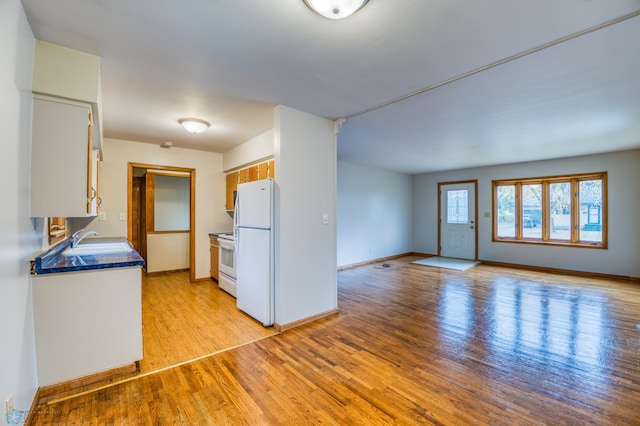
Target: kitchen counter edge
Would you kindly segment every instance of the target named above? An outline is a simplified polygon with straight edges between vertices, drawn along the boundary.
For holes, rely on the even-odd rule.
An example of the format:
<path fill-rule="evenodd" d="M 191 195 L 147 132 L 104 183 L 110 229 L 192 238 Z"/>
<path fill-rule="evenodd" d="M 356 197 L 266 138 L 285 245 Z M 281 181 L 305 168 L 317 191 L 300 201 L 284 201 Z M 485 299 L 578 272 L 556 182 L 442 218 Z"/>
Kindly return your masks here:
<path fill-rule="evenodd" d="M 129 241 L 123 237 L 109 237 L 105 238 L 87 239 L 87 244 L 94 240 L 99 240 L 102 242 L 127 242 L 132 248 L 131 252 L 94 255 L 68 256 L 63 256 L 62 253 L 70 246 L 71 242 L 70 238 L 45 251 L 36 257 L 31 262 L 31 275 L 39 275 L 83 271 L 140 266 L 144 266 L 144 260 L 133 247 Z"/>

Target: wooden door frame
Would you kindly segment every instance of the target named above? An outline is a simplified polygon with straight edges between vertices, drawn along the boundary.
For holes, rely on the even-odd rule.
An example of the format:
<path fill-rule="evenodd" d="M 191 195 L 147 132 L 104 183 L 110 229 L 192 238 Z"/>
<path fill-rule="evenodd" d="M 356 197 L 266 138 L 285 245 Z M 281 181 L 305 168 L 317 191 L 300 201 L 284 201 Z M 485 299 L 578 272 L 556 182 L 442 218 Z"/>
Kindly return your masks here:
<path fill-rule="evenodd" d="M 195 216 L 196 206 L 195 202 L 196 184 L 196 169 L 180 167 L 128 162 L 127 189 L 127 236 L 130 241 L 133 235 L 132 216 L 132 204 L 131 199 L 132 195 L 133 169 L 136 168 L 159 170 L 167 172 L 174 172 L 189 173 L 190 181 L 190 216 L 189 247 L 190 282 L 196 282 L 195 269 L 195 233 L 196 225 Z"/>
<path fill-rule="evenodd" d="M 128 240 L 133 243 L 137 238 L 138 246 L 134 245 L 134 247 L 146 262 L 147 257 L 145 235 L 143 239 L 142 229 L 146 229 L 146 218 L 144 212 L 142 212 L 142 206 L 146 204 L 146 199 L 144 199 L 146 188 L 146 178 L 138 177 L 132 175 L 131 195 L 129 198 L 132 208 L 131 209 L 131 215 L 128 219 L 128 226 L 131 230 L 128 234 Z M 134 218 L 134 212 L 137 206 L 137 217 Z M 134 191 L 138 185 L 138 192 Z M 136 186 L 136 182 L 140 183 Z"/>
<path fill-rule="evenodd" d="M 461 184 L 467 184 L 471 183 L 474 184 L 475 192 L 475 214 L 474 221 L 475 243 L 475 253 L 474 260 L 478 260 L 478 179 L 474 180 L 469 180 L 445 182 L 438 182 L 438 187 L 437 196 L 438 200 L 437 205 L 438 212 L 437 231 L 438 240 L 437 241 L 437 255 L 441 256 L 441 233 L 442 221 L 441 212 L 442 186 Z"/>

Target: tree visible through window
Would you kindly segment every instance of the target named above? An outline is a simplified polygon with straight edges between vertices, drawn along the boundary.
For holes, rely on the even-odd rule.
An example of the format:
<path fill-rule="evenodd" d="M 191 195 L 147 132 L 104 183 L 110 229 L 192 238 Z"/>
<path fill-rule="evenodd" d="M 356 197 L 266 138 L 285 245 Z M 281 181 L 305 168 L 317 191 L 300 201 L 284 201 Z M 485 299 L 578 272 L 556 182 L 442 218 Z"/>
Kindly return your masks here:
<path fill-rule="evenodd" d="M 521 205 L 522 211 L 522 218 L 520 223 L 522 224 L 522 233 L 524 238 L 533 238 L 542 239 L 542 184 L 526 184 L 522 186 L 522 201 Z"/>
<path fill-rule="evenodd" d="M 602 180 L 593 180 L 581 181 L 579 185 L 580 221 L 579 225 L 580 233 L 580 240 L 598 242 L 602 242 L 602 217 L 603 191 Z"/>
<path fill-rule="evenodd" d="M 565 240 L 570 241 L 571 237 L 571 182 L 561 182 L 559 183 L 553 183 L 549 184 L 550 192 L 549 212 L 550 224 L 550 239 L 555 240 Z"/>
<path fill-rule="evenodd" d="M 584 246 L 606 248 L 606 172 L 593 174 L 493 181 L 493 194 L 494 216 L 493 237 L 494 241 L 503 241 Z"/>
<path fill-rule="evenodd" d="M 496 187 L 496 191 L 494 191 L 494 196 L 497 201 L 497 211 L 495 217 L 497 217 L 497 227 L 494 227 L 494 234 L 501 238 L 515 238 L 516 234 L 516 204 L 515 185 L 501 185 Z"/>

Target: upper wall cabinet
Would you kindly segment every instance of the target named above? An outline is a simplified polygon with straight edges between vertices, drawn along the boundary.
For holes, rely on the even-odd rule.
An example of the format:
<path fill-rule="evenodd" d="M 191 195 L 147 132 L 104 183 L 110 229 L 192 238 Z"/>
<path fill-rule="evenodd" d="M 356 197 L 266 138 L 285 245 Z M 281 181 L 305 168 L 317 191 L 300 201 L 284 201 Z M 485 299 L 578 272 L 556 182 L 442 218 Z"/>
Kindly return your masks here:
<path fill-rule="evenodd" d="M 83 217 L 96 215 L 99 198 L 97 192 L 97 163 L 102 157 L 102 138 L 100 110 L 101 101 L 100 58 L 96 56 L 36 40 L 34 63 L 33 82 L 34 102 L 33 106 L 31 172 L 31 217 Z"/>
<path fill-rule="evenodd" d="M 102 151 L 101 79 L 100 64 L 100 57 L 60 46 L 36 40 L 35 47 L 32 89 L 35 94 L 39 94 L 77 101 L 89 104 L 92 110 L 93 126 L 93 143 L 95 148 Z"/>
<path fill-rule="evenodd" d="M 238 184 L 268 178 L 274 178 L 275 176 L 274 160 L 270 160 L 259 164 L 232 172 L 226 175 L 226 199 L 225 206 L 226 210 L 231 211 L 234 209 L 236 191 Z"/>
<path fill-rule="evenodd" d="M 70 101 L 64 101 L 54 98 L 34 97 L 31 166 L 31 217 L 50 217 L 54 216 L 71 217 L 95 216 L 97 205 L 97 152 L 92 145 L 92 111 L 89 105 Z"/>

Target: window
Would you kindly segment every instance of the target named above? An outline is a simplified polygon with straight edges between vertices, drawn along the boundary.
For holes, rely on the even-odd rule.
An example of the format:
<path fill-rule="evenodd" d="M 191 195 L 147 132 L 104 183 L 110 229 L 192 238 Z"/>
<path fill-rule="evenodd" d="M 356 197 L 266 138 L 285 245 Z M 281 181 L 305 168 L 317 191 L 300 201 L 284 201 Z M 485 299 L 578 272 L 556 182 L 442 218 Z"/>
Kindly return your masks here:
<path fill-rule="evenodd" d="M 569 241 L 571 240 L 571 183 L 570 182 L 561 182 L 549 184 L 550 197 L 548 212 L 550 224 L 550 239 Z"/>
<path fill-rule="evenodd" d="M 452 224 L 468 224 L 468 190 L 454 190 L 452 191 L 447 191 L 447 223 Z"/>
<path fill-rule="evenodd" d="M 521 203 L 522 213 L 522 233 L 524 238 L 534 239 L 542 239 L 542 233 L 541 221 L 542 215 L 542 184 L 538 183 L 533 184 L 522 184 L 522 191 Z"/>
<path fill-rule="evenodd" d="M 493 181 L 493 208 L 494 212 L 493 241 L 497 241 L 607 248 L 606 186 L 607 176 L 606 172 L 591 174 Z"/>
<path fill-rule="evenodd" d="M 494 210 L 498 209 L 493 216 L 497 218 L 497 223 L 494 227 L 494 236 L 501 238 L 515 238 L 516 234 L 516 222 L 515 218 L 516 214 L 516 189 L 515 185 L 501 185 L 495 187 L 494 196 Z"/>

